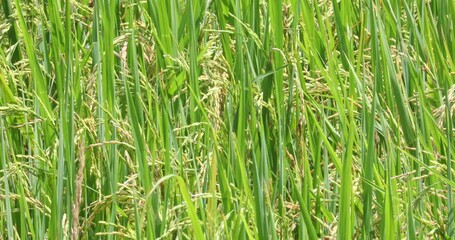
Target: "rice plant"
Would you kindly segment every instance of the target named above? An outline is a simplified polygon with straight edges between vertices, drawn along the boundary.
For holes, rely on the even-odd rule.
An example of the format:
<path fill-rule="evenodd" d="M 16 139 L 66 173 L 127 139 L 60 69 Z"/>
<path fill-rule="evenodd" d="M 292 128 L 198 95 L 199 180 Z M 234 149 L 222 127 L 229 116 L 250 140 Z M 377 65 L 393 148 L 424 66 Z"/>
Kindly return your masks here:
<path fill-rule="evenodd" d="M 0 22 L 0 239 L 417 239 L 455 239 L 455 162 L 455 2 L 451 0 L 272 0 L 143 0 L 1 0 Z"/>

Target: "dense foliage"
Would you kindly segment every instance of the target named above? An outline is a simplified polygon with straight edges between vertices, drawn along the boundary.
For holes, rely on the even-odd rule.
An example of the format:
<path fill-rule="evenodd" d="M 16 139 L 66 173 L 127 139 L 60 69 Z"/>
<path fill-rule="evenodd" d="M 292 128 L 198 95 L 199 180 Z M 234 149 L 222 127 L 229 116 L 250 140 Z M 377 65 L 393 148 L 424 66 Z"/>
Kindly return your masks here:
<path fill-rule="evenodd" d="M 451 0 L 185 0 L 2 0 L 0 25 L 0 239 L 323 239 L 455 239 L 454 209 L 455 109 L 455 2 Z"/>

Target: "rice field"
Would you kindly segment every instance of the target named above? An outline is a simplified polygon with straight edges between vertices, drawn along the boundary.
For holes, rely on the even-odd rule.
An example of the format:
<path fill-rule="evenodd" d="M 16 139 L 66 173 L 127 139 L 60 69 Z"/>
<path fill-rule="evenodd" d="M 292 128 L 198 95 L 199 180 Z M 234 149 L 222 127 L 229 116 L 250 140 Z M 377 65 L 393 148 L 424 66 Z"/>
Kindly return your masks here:
<path fill-rule="evenodd" d="M 0 239 L 342 239 L 455 239 L 455 133 L 455 1 L 449 0 L 171 0 L 2 0 L 0 22 Z"/>

